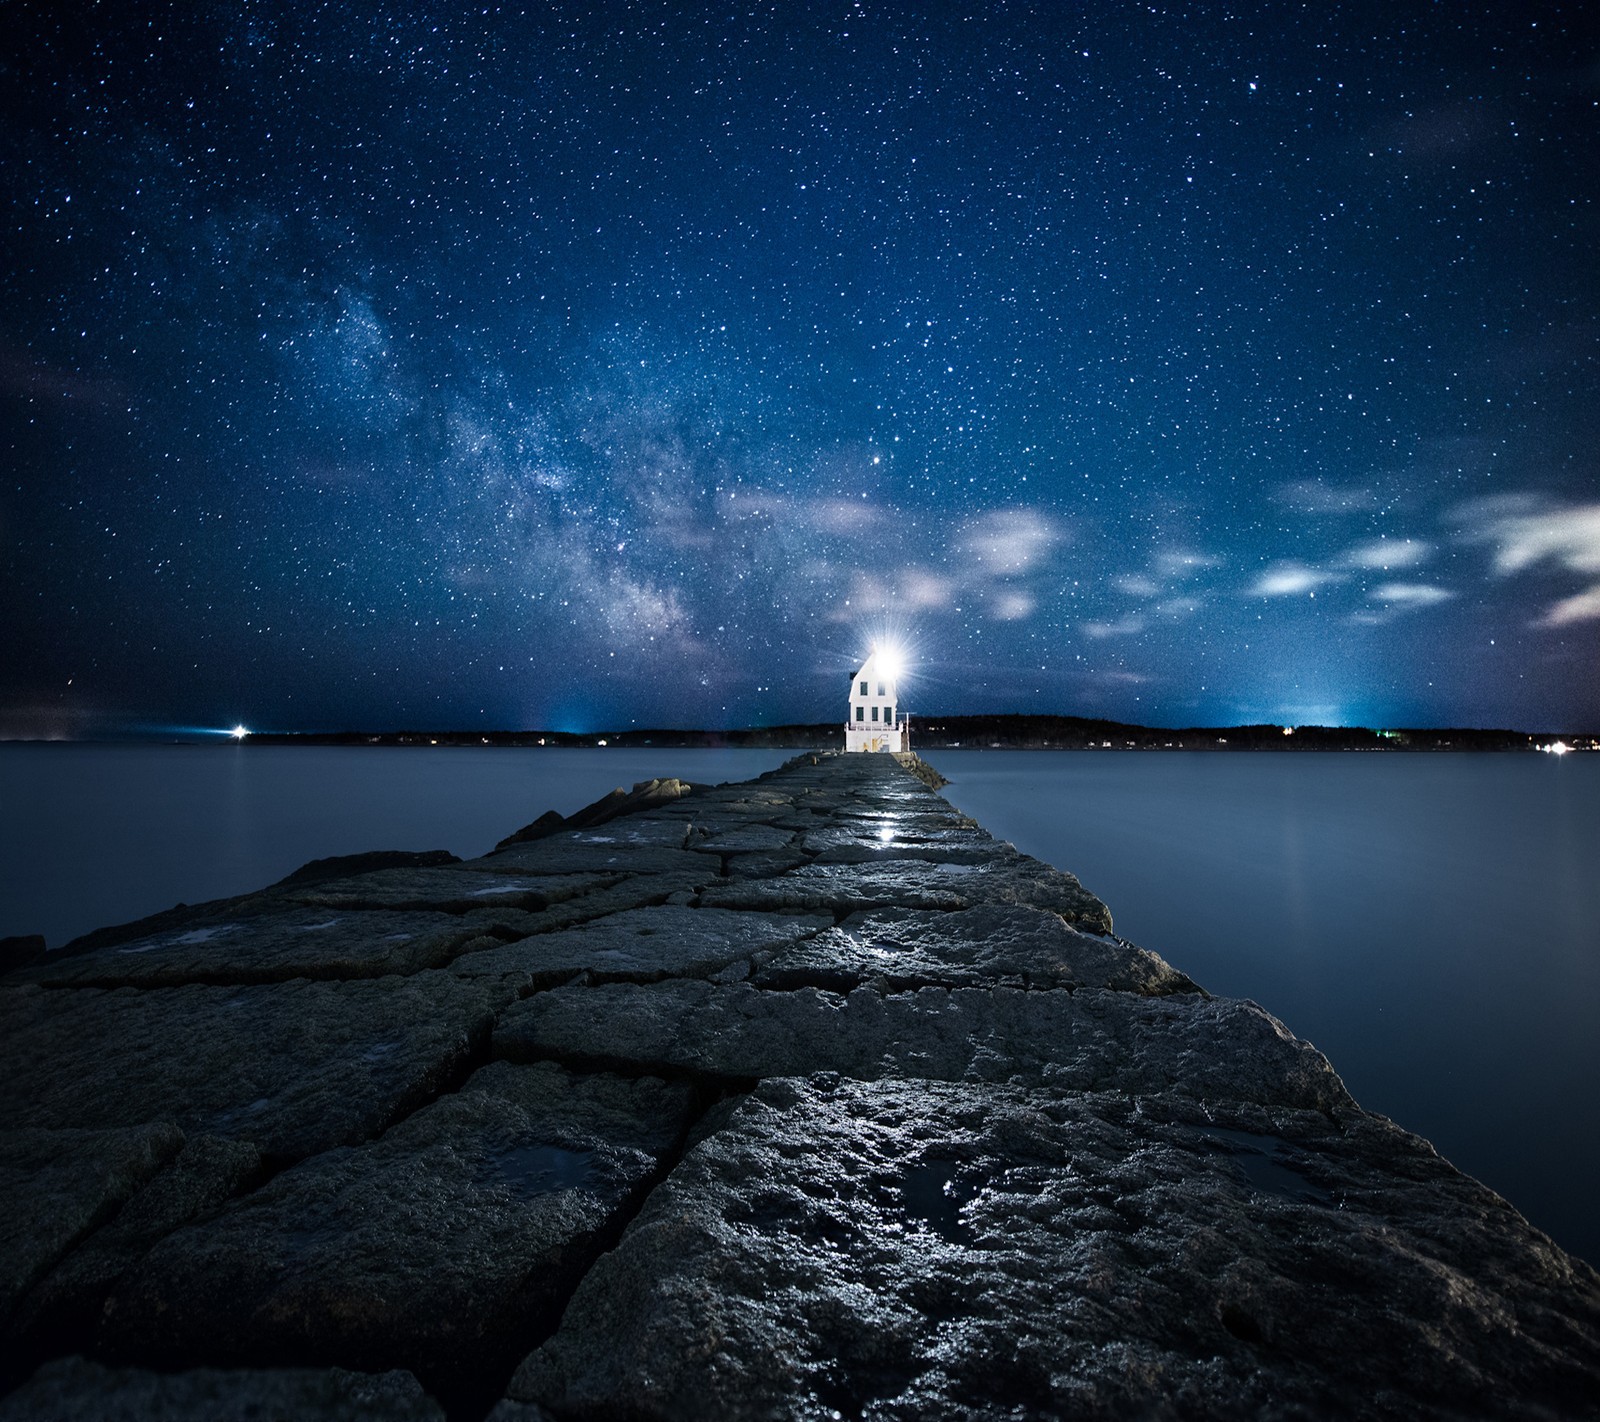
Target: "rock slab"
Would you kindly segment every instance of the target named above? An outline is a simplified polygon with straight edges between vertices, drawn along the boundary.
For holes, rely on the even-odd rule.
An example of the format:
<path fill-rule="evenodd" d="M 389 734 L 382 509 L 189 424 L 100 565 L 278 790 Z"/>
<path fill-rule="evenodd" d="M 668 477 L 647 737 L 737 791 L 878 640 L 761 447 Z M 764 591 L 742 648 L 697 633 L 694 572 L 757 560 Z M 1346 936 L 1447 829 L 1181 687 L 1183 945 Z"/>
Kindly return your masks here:
<path fill-rule="evenodd" d="M 106 1308 L 101 1342 L 115 1357 L 177 1365 L 199 1361 L 232 1365 L 338 1364 L 374 1372 L 406 1367 L 444 1395 L 467 1396 L 507 1346 L 546 1330 L 607 1237 L 607 1227 L 653 1177 L 688 1126 L 693 1097 L 688 1088 L 648 1078 L 576 1077 L 551 1064 L 521 1068 L 498 1062 L 366 1145 L 327 1152 L 295 1166 L 206 1221 L 180 1229 L 155 1246 L 115 1290 Z"/>
<path fill-rule="evenodd" d="M 1414 1138 L 1368 1118 L 1342 1128 L 1316 1112 L 1245 1110 L 1209 1114 L 1180 1099 L 1049 1093 L 981 1086 L 823 1079 L 766 1081 L 699 1142 L 579 1288 L 557 1333 L 518 1369 L 509 1394 L 566 1418 L 1059 1417 L 1379 1417 L 1478 1416 L 1491 1396 L 1495 1416 L 1531 1419 L 1592 1414 L 1600 1321 L 1592 1291 L 1578 1319 L 1571 1306 L 1584 1281 L 1548 1241 Z"/>

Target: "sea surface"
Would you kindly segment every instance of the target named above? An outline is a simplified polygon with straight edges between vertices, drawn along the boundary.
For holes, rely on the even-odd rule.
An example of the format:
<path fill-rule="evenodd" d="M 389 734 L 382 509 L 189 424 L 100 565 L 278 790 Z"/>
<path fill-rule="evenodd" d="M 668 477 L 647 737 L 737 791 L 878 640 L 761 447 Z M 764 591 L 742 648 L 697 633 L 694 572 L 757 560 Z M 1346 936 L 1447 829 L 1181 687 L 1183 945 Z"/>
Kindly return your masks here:
<path fill-rule="evenodd" d="M 1600 1257 L 1600 939 L 1600 756 L 955 751 L 928 753 L 952 783 L 944 794 L 1000 838 L 1075 874 L 1110 906 L 1118 933 L 1159 953 L 1213 993 L 1252 998 L 1327 1053 L 1357 1100 L 1431 1140 L 1446 1157 L 1499 1191 L 1570 1250 L 1600 1264 Z M 115 746 L 0 746 L 0 935 L 42 932 L 53 947 L 87 930 L 172 906 L 257 889 L 317 857 L 391 847 L 477 855 L 548 808 L 570 813 L 617 786 L 665 774 L 703 782 L 750 778 L 785 761 L 782 751 Z"/>

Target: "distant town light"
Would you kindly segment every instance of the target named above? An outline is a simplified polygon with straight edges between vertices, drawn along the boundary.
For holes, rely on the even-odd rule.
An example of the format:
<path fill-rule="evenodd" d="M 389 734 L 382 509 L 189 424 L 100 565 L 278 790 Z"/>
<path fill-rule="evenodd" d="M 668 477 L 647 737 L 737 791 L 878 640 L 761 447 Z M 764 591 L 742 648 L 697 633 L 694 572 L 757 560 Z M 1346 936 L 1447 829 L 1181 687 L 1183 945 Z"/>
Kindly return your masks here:
<path fill-rule="evenodd" d="M 1542 748 L 1545 752 L 1560 756 L 1568 753 L 1574 748 L 1559 740 Z"/>
<path fill-rule="evenodd" d="M 250 733 L 248 728 L 241 724 L 236 724 L 228 734 L 234 739 L 242 742 Z"/>

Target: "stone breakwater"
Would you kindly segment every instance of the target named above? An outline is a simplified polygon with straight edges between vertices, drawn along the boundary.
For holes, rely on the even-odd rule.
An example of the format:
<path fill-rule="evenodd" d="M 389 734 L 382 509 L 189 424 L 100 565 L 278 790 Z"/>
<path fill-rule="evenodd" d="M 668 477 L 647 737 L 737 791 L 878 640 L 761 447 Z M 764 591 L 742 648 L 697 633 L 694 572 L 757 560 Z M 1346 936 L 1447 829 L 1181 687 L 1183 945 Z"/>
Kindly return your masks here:
<path fill-rule="evenodd" d="M 1108 910 L 1073 878 L 996 841 L 937 795 L 915 760 L 812 755 L 752 782 L 705 789 L 655 781 L 565 821 L 546 816 L 479 861 L 400 855 L 318 864 L 263 892 L 99 932 L 0 981 L 0 1418 L 495 1418 L 497 1422 L 625 1418 L 1579 1417 L 1600 1415 L 1600 1280 L 1424 1142 L 1354 1103 L 1326 1059 L 1252 1003 L 1212 998 L 1160 958 L 1113 936 Z"/>

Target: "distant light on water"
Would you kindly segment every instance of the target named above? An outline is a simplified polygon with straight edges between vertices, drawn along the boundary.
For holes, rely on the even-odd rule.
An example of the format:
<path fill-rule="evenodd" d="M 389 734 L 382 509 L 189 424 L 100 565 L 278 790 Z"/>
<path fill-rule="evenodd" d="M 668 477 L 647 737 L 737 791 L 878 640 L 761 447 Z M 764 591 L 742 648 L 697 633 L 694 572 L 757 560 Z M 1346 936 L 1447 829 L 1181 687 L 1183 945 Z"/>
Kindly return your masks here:
<path fill-rule="evenodd" d="M 152 736 L 167 739 L 173 738 L 194 739 L 229 739 L 240 741 L 252 734 L 251 730 L 240 723 L 230 727 L 210 725 L 141 724 L 125 727 L 125 733 L 141 737 Z"/>

